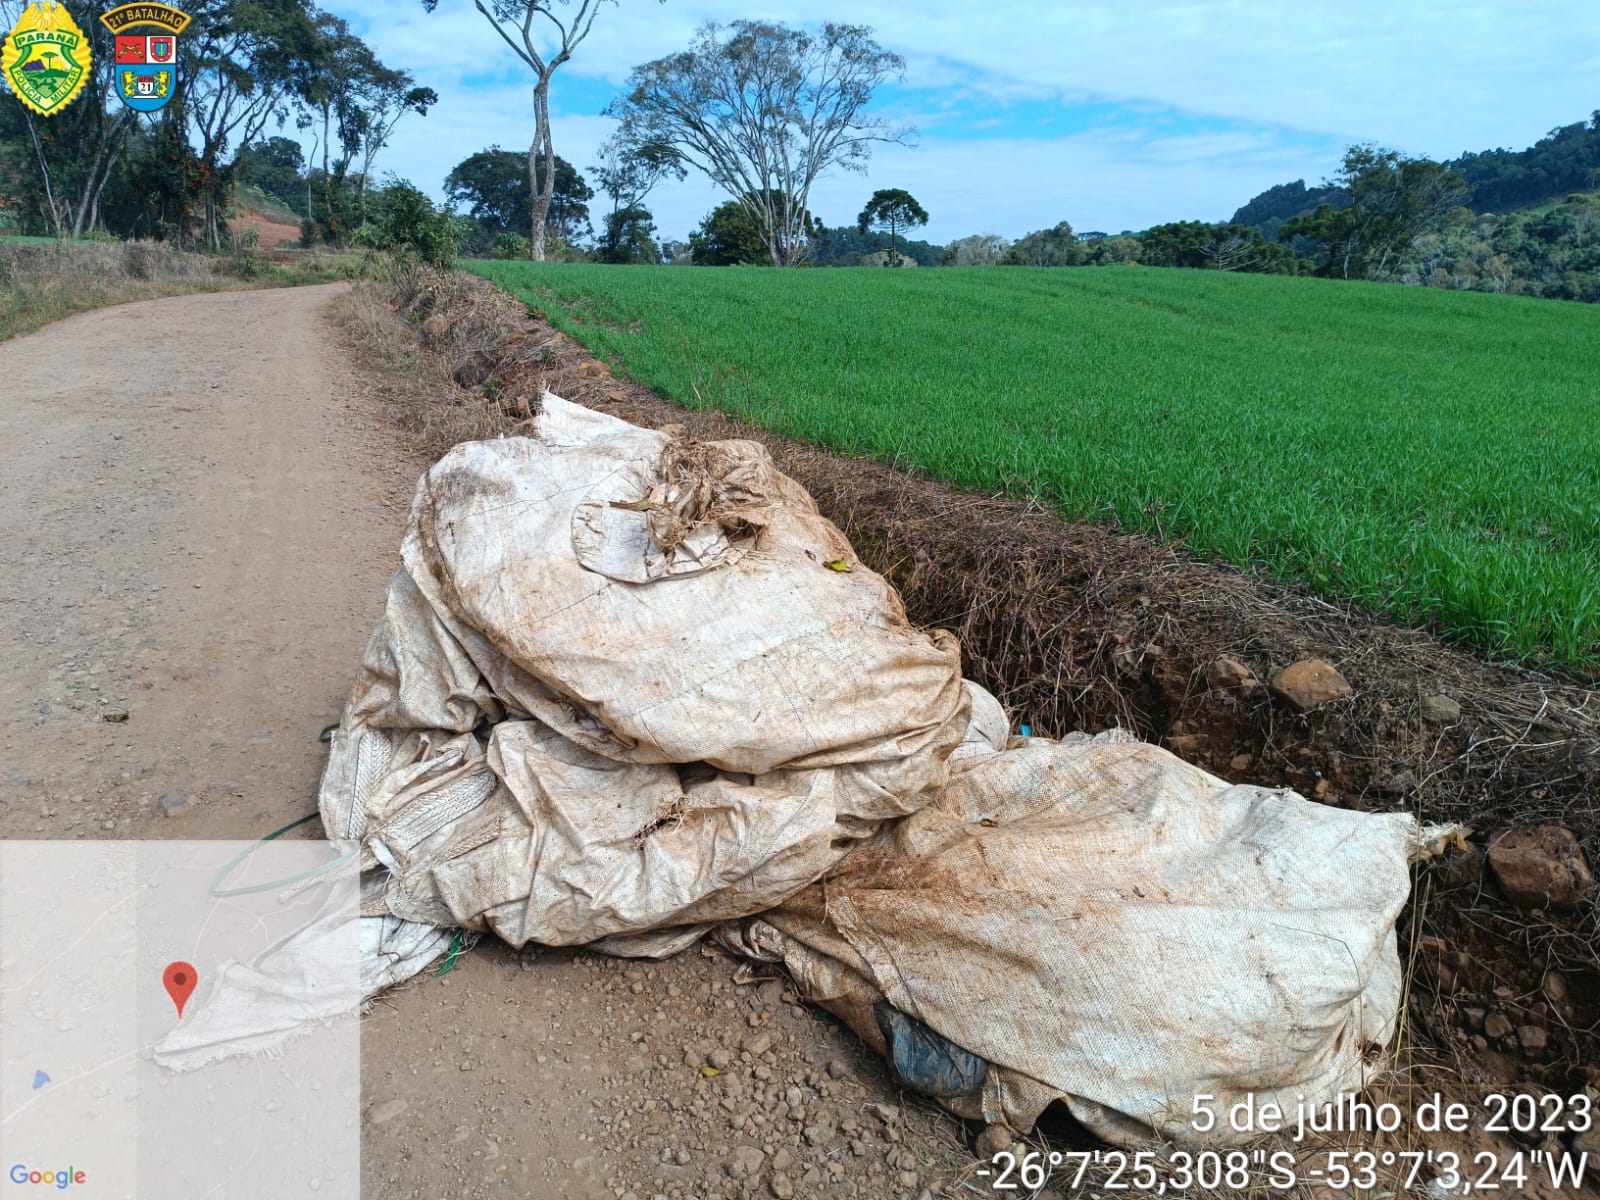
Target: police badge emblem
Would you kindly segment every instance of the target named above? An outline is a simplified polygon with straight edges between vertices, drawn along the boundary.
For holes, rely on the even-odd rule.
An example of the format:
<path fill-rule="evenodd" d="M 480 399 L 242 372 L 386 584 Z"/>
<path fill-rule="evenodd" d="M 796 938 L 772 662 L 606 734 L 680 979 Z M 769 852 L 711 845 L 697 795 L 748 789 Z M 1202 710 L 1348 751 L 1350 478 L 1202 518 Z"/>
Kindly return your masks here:
<path fill-rule="evenodd" d="M 139 112 L 154 112 L 166 105 L 172 96 L 177 76 L 177 37 L 192 19 L 188 15 L 167 5 L 151 3 L 129 3 L 102 14 L 101 20 L 115 36 L 115 67 L 116 93 L 125 105 Z"/>
<path fill-rule="evenodd" d="M 0 76 L 26 107 L 47 118 L 62 110 L 76 98 L 88 80 L 90 63 L 90 44 L 82 30 L 77 27 L 65 7 L 53 2 L 30 2 L 0 49 Z"/>

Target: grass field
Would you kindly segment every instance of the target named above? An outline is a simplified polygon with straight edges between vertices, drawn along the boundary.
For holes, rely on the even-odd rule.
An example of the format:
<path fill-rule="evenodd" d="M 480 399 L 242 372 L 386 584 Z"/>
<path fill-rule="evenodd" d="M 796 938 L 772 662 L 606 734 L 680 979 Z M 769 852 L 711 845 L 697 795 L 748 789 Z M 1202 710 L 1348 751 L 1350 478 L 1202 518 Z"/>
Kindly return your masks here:
<path fill-rule="evenodd" d="M 1150 269 L 700 270 L 483 262 L 468 266 L 526 301 L 616 366 L 690 407 L 719 407 L 779 431 L 913 466 L 964 485 L 1032 491 L 1074 516 L 1183 539 L 1192 550 L 1295 579 L 1502 653 L 1594 676 L 1600 662 L 1600 307 L 1372 284 Z"/>

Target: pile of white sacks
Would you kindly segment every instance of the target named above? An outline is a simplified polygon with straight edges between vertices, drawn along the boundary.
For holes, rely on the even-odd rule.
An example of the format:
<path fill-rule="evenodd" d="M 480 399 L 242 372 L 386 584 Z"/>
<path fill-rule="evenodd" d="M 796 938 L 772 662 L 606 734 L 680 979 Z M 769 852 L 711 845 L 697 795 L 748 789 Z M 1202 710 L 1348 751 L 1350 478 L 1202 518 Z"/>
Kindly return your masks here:
<path fill-rule="evenodd" d="M 1014 737 L 1000 703 L 962 677 L 957 640 L 911 626 L 899 597 L 756 443 L 676 440 L 547 395 L 534 436 L 458 445 L 420 481 L 385 615 L 370 642 L 322 783 L 320 807 L 329 838 L 358 842 L 368 988 L 417 971 L 453 928 L 493 933 L 512 944 L 589 945 L 608 954 L 666 956 L 709 934 L 744 954 L 783 963 L 809 999 L 831 1008 L 881 1051 L 884 1002 L 984 1065 L 970 1092 L 940 1098 L 954 1112 L 1026 1129 L 1055 1100 L 1108 1140 L 1194 1142 L 1193 1098 L 1322 1103 L 1383 1067 L 1402 991 L 1393 924 L 1410 891 L 1408 865 L 1447 837 L 1402 815 L 1337 811 L 1286 792 L 1231 785 L 1121 732 L 1056 740 Z"/>

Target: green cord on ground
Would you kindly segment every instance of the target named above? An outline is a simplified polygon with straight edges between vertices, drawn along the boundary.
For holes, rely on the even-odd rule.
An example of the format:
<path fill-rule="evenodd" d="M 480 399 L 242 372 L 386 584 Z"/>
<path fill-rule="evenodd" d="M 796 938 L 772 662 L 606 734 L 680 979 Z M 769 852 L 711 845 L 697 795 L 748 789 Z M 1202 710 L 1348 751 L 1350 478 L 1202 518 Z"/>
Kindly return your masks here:
<path fill-rule="evenodd" d="M 446 956 L 444 964 L 432 977 L 437 978 L 451 971 L 462 954 L 464 949 L 464 930 L 456 929 L 451 946 Z"/>
<path fill-rule="evenodd" d="M 220 890 L 218 886 L 240 863 L 260 845 L 275 839 L 295 828 L 320 817 L 320 813 L 315 811 L 285 825 L 248 846 L 221 868 L 212 879 L 209 890 L 213 896 L 226 897 L 253 894 L 274 890 L 318 876 L 353 859 L 357 853 L 355 849 L 307 871 L 295 875 L 261 884 Z"/>

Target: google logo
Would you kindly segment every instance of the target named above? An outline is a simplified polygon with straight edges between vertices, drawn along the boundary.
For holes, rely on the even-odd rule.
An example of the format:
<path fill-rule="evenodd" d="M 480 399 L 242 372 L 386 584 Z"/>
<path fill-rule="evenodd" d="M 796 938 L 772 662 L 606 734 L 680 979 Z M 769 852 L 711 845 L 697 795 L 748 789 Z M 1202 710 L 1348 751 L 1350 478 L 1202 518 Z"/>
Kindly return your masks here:
<path fill-rule="evenodd" d="M 84 1184 L 86 1180 L 86 1172 L 69 1167 L 63 1170 L 30 1171 L 24 1164 L 16 1164 L 9 1170 L 9 1177 L 12 1182 L 18 1184 L 42 1184 L 64 1189 L 71 1184 Z"/>

